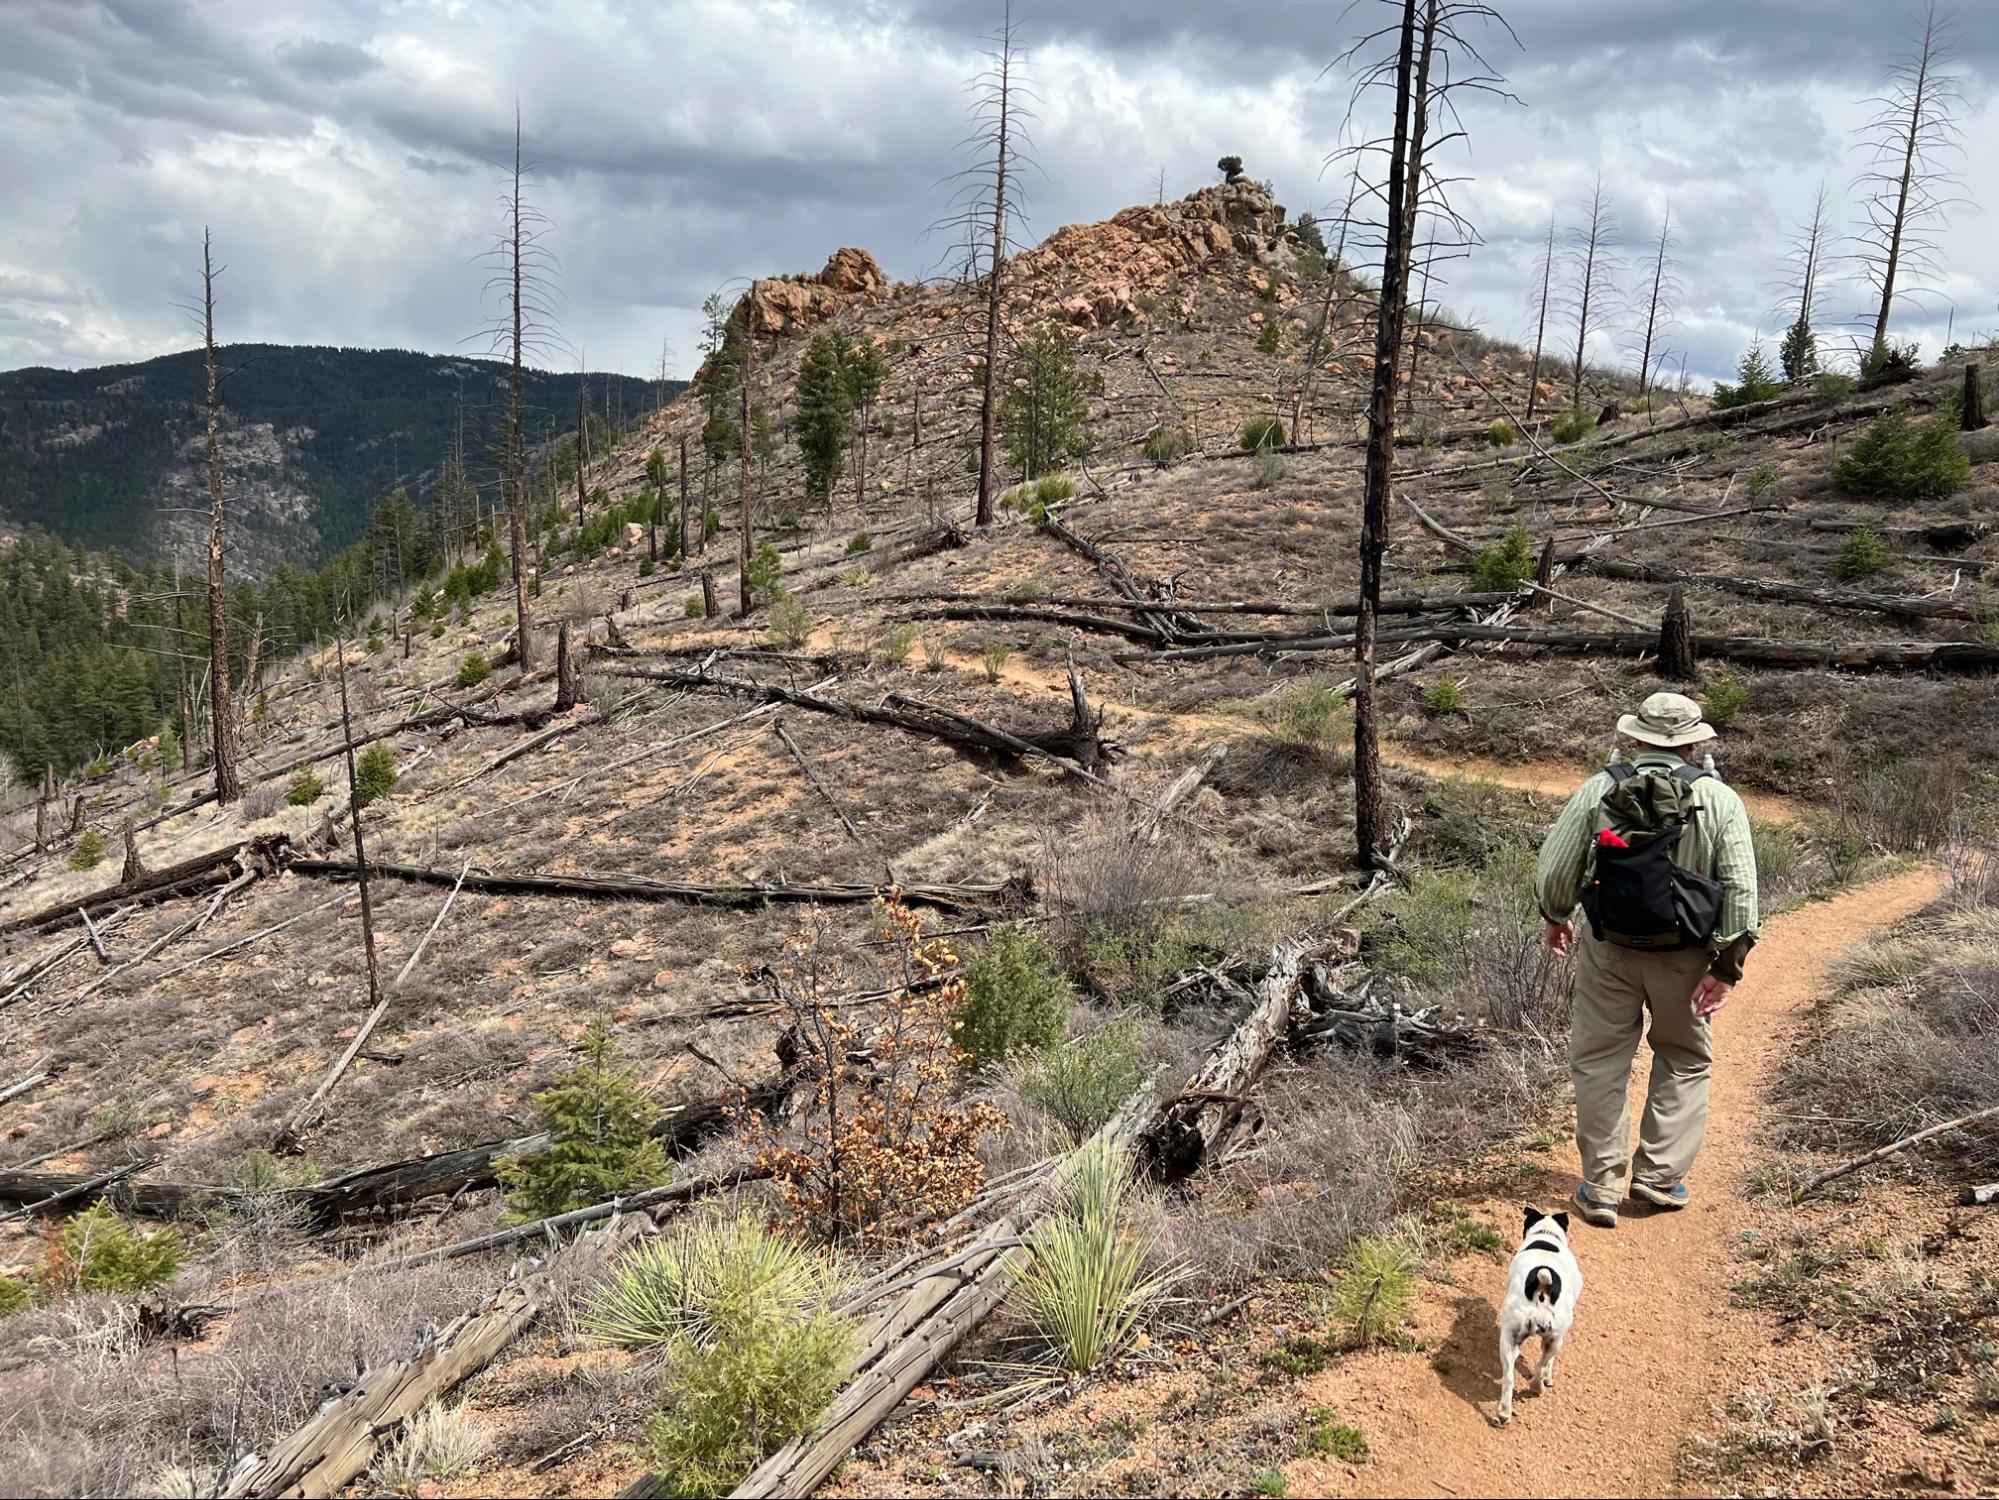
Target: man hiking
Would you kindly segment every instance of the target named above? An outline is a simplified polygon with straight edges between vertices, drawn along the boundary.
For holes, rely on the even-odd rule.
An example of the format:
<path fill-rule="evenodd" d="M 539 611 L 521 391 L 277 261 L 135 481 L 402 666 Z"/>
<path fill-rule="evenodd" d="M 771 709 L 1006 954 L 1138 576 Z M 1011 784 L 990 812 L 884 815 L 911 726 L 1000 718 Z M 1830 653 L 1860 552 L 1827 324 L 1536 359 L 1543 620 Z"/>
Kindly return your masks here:
<path fill-rule="evenodd" d="M 1685 1181 L 1705 1132 L 1712 1056 L 1710 1019 L 1727 1004 L 1757 933 L 1758 895 L 1750 822 L 1740 797 L 1717 778 L 1703 745 L 1716 736 L 1697 703 L 1680 694 L 1661 691 L 1618 720 L 1618 734 L 1634 744 L 1630 760 L 1617 755 L 1571 797 L 1541 847 L 1535 890 L 1551 954 L 1575 953 L 1577 968 L 1570 1055 L 1582 1179 L 1575 1196 L 1580 1216 L 1597 1227 L 1615 1228 L 1628 1160 L 1632 1194 L 1660 1208 L 1677 1209 L 1689 1201 Z M 1631 1156 L 1627 1099 L 1631 1069 L 1647 1010 L 1653 1060 L 1637 1151 Z M 1580 903 L 1586 929 L 1578 936 L 1574 920 Z"/>

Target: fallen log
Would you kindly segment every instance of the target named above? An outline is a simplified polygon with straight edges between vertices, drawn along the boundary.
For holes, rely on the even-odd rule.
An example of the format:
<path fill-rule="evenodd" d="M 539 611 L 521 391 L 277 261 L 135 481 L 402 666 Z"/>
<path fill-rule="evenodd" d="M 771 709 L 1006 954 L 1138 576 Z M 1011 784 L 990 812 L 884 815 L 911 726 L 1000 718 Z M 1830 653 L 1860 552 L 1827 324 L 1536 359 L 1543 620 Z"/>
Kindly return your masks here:
<path fill-rule="evenodd" d="M 201 930 L 219 911 L 229 896 L 245 888 L 259 878 L 261 871 L 252 867 L 217 889 L 206 908 L 176 925 L 132 959 L 94 980 L 64 1005 L 80 1002 L 130 969 L 151 959 L 180 938 Z"/>
<path fill-rule="evenodd" d="M 900 612 L 903 618 L 975 621 L 1006 620 L 1036 621 L 1064 625 L 1105 634 L 1116 634 L 1141 643 L 1164 644 L 1176 638 L 1150 625 L 1071 608 L 1039 603 L 949 603 L 921 607 Z"/>
<path fill-rule="evenodd" d="M 1954 641 L 1819 642 L 1698 635 L 1692 641 L 1699 656 L 1756 665 L 1842 667 L 1870 670 L 1939 670 L 1955 672 L 1988 672 L 1999 668 L 1999 648 Z M 1380 631 L 1376 639 L 1382 643 L 1430 642 L 1444 644 L 1483 642 L 1606 652 L 1619 655 L 1651 655 L 1659 646 L 1656 632 L 1585 632 L 1485 624 L 1447 622 Z M 1127 663 L 1245 654 L 1311 653 L 1348 648 L 1354 643 L 1351 635 L 1304 637 L 1275 634 L 1258 644 L 1176 648 L 1161 652 L 1119 654 L 1112 660 Z"/>
<path fill-rule="evenodd" d="M 855 842 L 865 846 L 866 841 L 854 823 L 780 719 L 773 723 L 773 729 L 811 785 L 834 813 L 846 831 Z"/>
<path fill-rule="evenodd" d="M 205 884 L 221 871 L 238 875 L 251 868 L 269 869 L 279 862 L 291 841 L 282 833 L 254 837 L 146 874 L 136 881 L 116 884 L 81 901 L 67 900 L 0 925 L 0 935 L 48 927 L 74 918 L 79 911 L 95 912 L 127 902 L 162 899 Z"/>
<path fill-rule="evenodd" d="M 892 693 L 880 704 L 849 703 L 808 690 L 788 688 L 778 684 L 697 672 L 664 671 L 637 667 L 606 668 L 607 675 L 670 683 L 691 688 L 714 688 L 753 696 L 766 703 L 785 704 L 852 720 L 895 728 L 940 740 L 962 749 L 974 749 L 1006 758 L 1037 757 L 1046 759 L 1084 780 L 1098 780 L 1075 759 L 1045 746 L 1067 742 L 1075 730 L 1015 733 L 911 696 Z"/>
<path fill-rule="evenodd" d="M 486 1365 L 536 1320 L 550 1295 L 551 1281 L 545 1266 L 502 1288 L 478 1308 L 455 1319 L 434 1335 L 412 1356 L 364 1373 L 352 1388 L 323 1407 L 262 1459 L 244 1463 L 221 1492 L 227 1497 L 308 1497 L 319 1500 L 336 1495 L 369 1467 L 380 1450 L 424 1407 L 444 1396 Z M 608 1255 L 640 1225 L 589 1237 L 566 1253 Z"/>
<path fill-rule="evenodd" d="M 176 1219 L 199 1207 L 238 1196 L 233 1190 L 215 1185 L 130 1180 L 152 1163 L 143 1159 L 102 1173 L 46 1173 L 0 1168 L 0 1201 L 19 1205 L 0 1219 L 1 1223 L 58 1208 L 80 1208 L 107 1196 L 144 1218 Z"/>
<path fill-rule="evenodd" d="M 504 1158 L 546 1152 L 550 1140 L 545 1132 L 498 1140 L 429 1156 L 352 1170 L 301 1191 L 321 1220 L 331 1220 L 442 1195 L 449 1195 L 493 1186 L 497 1182 L 496 1163 Z M 670 1154 L 682 1154 L 730 1125 L 728 1109 L 720 1099 L 700 1099 L 664 1109 L 653 1131 Z M 789 1093 L 790 1079 L 775 1075 L 751 1086 L 742 1100 L 749 1109 L 771 1110 Z"/>
<path fill-rule="evenodd" d="M 532 894 L 753 909 L 774 902 L 833 904 L 870 903 L 881 893 L 879 883 L 828 885 L 796 885 L 775 883 L 709 884 L 661 881 L 643 877 L 604 875 L 551 875 L 484 871 L 463 876 L 464 889 L 495 894 Z M 1018 904 L 1032 899 L 1032 888 L 1023 878 L 988 884 L 913 884 L 899 887 L 905 902 L 956 912 L 994 904 Z M 460 873 L 447 869 L 369 861 L 370 876 L 448 887 L 460 881 Z M 357 867 L 350 861 L 294 857 L 285 868 L 306 878 L 356 879 Z"/>
<path fill-rule="evenodd" d="M 1169 1184 L 1198 1172 L 1219 1141 L 1239 1124 L 1246 1104 L 1246 1093 L 1285 1034 L 1307 946 L 1299 940 L 1280 944 L 1271 954 L 1268 970 L 1257 985 L 1255 1004 L 1226 1041 L 1214 1050 L 1178 1096 L 1164 1103 L 1157 1119 L 1138 1139 L 1139 1156 L 1153 1174 Z"/>
<path fill-rule="evenodd" d="M 1165 639 L 1204 635 L 1207 628 L 1199 619 L 1176 613 L 1170 602 L 1150 598 L 1139 589 L 1126 564 L 1113 552 L 1069 529 L 1054 514 L 1044 514 L 1040 524 L 1043 531 L 1089 560 L 1120 594 L 1133 603 L 1143 606 L 1141 618 Z"/>
<path fill-rule="evenodd" d="M 1576 565 L 1589 572 L 1621 580 L 1666 584 L 1683 584 L 1717 589 L 1768 602 L 1805 605 L 1823 609 L 1878 613 L 1902 618 L 1964 620 L 1977 618 L 1977 610 L 1966 599 L 1893 596 L 1825 587 L 1753 580 L 1729 575 L 1638 564 L 1592 554 L 1576 559 Z"/>
<path fill-rule="evenodd" d="M 1357 615 L 1358 601 L 1302 602 L 1298 601 L 1242 600 L 1217 602 L 1176 601 L 1174 607 L 1179 612 L 1315 618 Z M 1490 591 L 1428 596 L 1389 596 L 1381 601 L 1378 614 L 1420 614 L 1460 607 L 1497 605 L 1513 597 L 1510 592 Z M 1028 603 L 1096 610 L 1143 611 L 1156 607 L 1155 602 L 1068 595 L 1045 595 Z M 955 593 L 887 595 L 865 601 L 871 605 L 894 607 L 906 604 L 943 604 L 1004 605 L 1011 601 L 995 601 L 984 595 Z"/>

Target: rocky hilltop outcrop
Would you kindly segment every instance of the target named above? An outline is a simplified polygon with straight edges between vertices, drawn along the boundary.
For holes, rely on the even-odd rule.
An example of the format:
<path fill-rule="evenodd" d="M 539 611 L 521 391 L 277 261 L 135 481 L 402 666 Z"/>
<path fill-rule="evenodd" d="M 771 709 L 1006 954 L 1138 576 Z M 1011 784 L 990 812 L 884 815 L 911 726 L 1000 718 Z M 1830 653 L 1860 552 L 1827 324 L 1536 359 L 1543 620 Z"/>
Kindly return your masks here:
<path fill-rule="evenodd" d="M 754 285 L 754 331 L 761 337 L 779 337 L 811 329 L 853 305 L 871 306 L 885 299 L 890 282 L 872 255 L 864 249 L 845 247 L 835 251 L 820 272 L 760 280 Z"/>

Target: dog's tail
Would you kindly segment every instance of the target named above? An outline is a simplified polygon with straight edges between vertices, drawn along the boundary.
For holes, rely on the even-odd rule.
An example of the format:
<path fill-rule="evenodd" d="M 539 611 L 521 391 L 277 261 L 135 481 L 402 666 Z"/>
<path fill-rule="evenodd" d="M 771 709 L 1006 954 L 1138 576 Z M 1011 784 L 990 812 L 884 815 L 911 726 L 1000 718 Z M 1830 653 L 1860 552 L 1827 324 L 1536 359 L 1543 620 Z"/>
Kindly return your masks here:
<path fill-rule="evenodd" d="M 1560 1275 L 1552 1268 L 1543 1266 L 1532 1269 L 1526 1279 L 1525 1288 L 1528 1301 L 1552 1308 L 1559 1302 L 1562 1286 Z"/>

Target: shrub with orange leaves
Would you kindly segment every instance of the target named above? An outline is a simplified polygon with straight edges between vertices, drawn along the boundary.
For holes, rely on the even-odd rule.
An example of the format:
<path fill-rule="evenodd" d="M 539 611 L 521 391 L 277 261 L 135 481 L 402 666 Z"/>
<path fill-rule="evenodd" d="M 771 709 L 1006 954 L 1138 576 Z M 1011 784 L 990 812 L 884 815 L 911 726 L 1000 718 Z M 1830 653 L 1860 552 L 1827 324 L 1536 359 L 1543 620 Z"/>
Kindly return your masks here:
<path fill-rule="evenodd" d="M 776 1004 L 775 1019 L 784 1031 L 811 1101 L 793 1123 L 777 1125 L 743 1103 L 731 1107 L 735 1123 L 756 1164 L 776 1181 L 797 1226 L 824 1238 L 883 1244 L 904 1238 L 966 1206 L 983 1185 L 986 1173 L 977 1146 L 985 1132 L 1006 1125 L 1005 1116 L 987 1102 L 962 1100 L 959 1090 L 963 1053 L 952 1037 L 964 996 L 958 957 L 946 941 L 924 937 L 922 920 L 892 887 L 876 900 L 884 941 L 872 959 L 883 998 L 870 1013 L 849 1001 L 851 967 L 822 909 L 808 906 L 778 965 L 758 973 Z"/>

